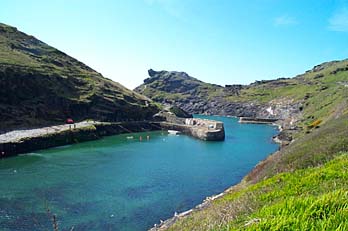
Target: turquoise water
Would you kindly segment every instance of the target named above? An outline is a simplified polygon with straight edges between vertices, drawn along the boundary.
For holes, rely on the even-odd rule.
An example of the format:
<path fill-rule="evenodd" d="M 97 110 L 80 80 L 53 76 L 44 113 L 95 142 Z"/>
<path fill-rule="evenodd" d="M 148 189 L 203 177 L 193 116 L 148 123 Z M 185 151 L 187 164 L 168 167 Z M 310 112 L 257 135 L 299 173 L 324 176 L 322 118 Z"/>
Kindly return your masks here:
<path fill-rule="evenodd" d="M 21 156 L 0 160 L 0 230 L 52 230 L 51 217 L 46 209 L 57 215 L 59 230 L 89 230 L 145 230 L 153 226 L 153 224 L 172 216 L 175 212 L 182 212 L 195 206 L 208 196 L 219 193 L 232 185 L 237 183 L 261 160 L 279 148 L 270 138 L 278 132 L 275 127 L 263 125 L 239 124 L 235 118 L 217 117 L 208 117 L 224 121 L 226 136 L 225 142 L 205 142 L 184 135 L 172 136 L 159 132 L 129 134 L 107 137 L 101 140 L 55 148 Z M 146 135 L 150 135 L 150 140 L 146 141 Z M 141 135 L 144 141 L 137 139 Z M 132 135 L 135 139 L 126 139 Z"/>

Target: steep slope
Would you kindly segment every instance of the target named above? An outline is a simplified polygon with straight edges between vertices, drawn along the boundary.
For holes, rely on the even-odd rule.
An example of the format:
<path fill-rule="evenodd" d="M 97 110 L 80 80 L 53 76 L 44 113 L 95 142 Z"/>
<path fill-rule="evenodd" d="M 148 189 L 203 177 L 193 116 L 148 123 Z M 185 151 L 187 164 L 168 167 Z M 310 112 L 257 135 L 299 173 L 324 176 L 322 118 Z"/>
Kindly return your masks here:
<path fill-rule="evenodd" d="M 70 117 L 77 121 L 85 119 L 93 119 L 105 121 L 141 120 L 151 118 L 158 110 L 157 106 L 147 98 L 126 88 L 121 85 L 103 77 L 103 76 L 84 64 L 60 51 L 40 41 L 33 37 L 19 31 L 15 28 L 4 24 L 0 24 L 0 131 L 8 130 L 16 128 L 42 126 L 51 124 L 64 123 L 66 118 Z"/>

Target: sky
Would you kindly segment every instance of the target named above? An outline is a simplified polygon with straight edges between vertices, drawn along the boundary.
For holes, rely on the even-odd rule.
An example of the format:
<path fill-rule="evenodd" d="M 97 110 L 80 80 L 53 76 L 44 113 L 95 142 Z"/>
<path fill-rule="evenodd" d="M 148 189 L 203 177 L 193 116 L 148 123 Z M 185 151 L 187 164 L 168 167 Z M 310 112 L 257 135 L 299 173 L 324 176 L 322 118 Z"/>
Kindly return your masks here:
<path fill-rule="evenodd" d="M 139 85 L 148 77 L 147 70 L 151 68 L 155 70 L 184 71 L 190 75 L 206 82 L 223 85 L 228 84 L 248 84 L 257 80 L 291 77 L 302 73 L 316 65 L 326 61 L 348 59 L 348 0 L 191 0 L 36 0 L 0 0 L 0 22 L 14 26 L 20 30 L 37 38 L 85 63 L 108 78 L 118 82 L 127 87 L 132 89 Z"/>

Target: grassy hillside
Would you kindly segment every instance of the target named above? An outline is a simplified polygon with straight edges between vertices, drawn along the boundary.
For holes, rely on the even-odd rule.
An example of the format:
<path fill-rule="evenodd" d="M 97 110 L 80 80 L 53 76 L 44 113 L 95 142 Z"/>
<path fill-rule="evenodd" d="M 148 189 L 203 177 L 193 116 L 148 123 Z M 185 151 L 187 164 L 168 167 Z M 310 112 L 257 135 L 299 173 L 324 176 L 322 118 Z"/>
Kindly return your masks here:
<path fill-rule="evenodd" d="M 346 221 L 348 217 L 348 195 L 347 188 L 348 172 L 346 166 L 348 163 L 348 157 L 347 153 L 341 153 L 341 155 L 322 166 L 300 170 L 290 173 L 282 173 L 254 185 L 246 187 L 215 201 L 213 206 L 208 209 L 196 214 L 188 219 L 177 223 L 169 230 L 343 230 L 348 230 L 348 224 Z"/>
<path fill-rule="evenodd" d="M 309 125 L 316 120 L 321 120 L 325 122 L 332 117 L 336 117 L 338 116 L 348 109 L 346 100 L 348 97 L 348 63 L 347 59 L 342 61 L 335 61 L 326 63 L 316 66 L 311 70 L 294 78 L 272 81 L 258 82 L 242 90 L 239 97 L 228 97 L 228 100 L 235 101 L 255 101 L 265 103 L 275 101 L 278 99 L 290 99 L 296 102 L 302 102 L 303 116 L 301 125 Z"/>
<path fill-rule="evenodd" d="M 121 85 L 103 77 L 103 76 L 84 64 L 60 51 L 38 40 L 34 37 L 21 32 L 15 28 L 4 24 L 0 24 L 0 124 L 0 131 L 17 127 L 40 126 L 55 123 L 62 123 L 68 116 L 78 120 L 89 118 L 108 121 L 135 120 L 150 118 L 157 111 L 157 107 L 148 99 L 139 94 L 127 89 Z"/>

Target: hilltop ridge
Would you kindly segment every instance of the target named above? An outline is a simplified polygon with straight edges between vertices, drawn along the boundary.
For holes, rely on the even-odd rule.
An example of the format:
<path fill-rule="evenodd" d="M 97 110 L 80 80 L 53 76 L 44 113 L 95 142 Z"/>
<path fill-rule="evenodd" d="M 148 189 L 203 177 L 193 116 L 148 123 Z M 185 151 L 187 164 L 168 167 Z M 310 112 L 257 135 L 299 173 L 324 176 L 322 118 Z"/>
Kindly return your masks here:
<path fill-rule="evenodd" d="M 16 28 L 0 23 L 0 131 L 22 128 L 35 127 L 63 123 L 69 116 L 77 121 L 88 119 L 107 121 L 142 120 L 150 118 L 160 110 L 151 100 L 126 88 L 120 84 L 110 80 L 81 62 L 35 38 L 20 31 Z"/>

